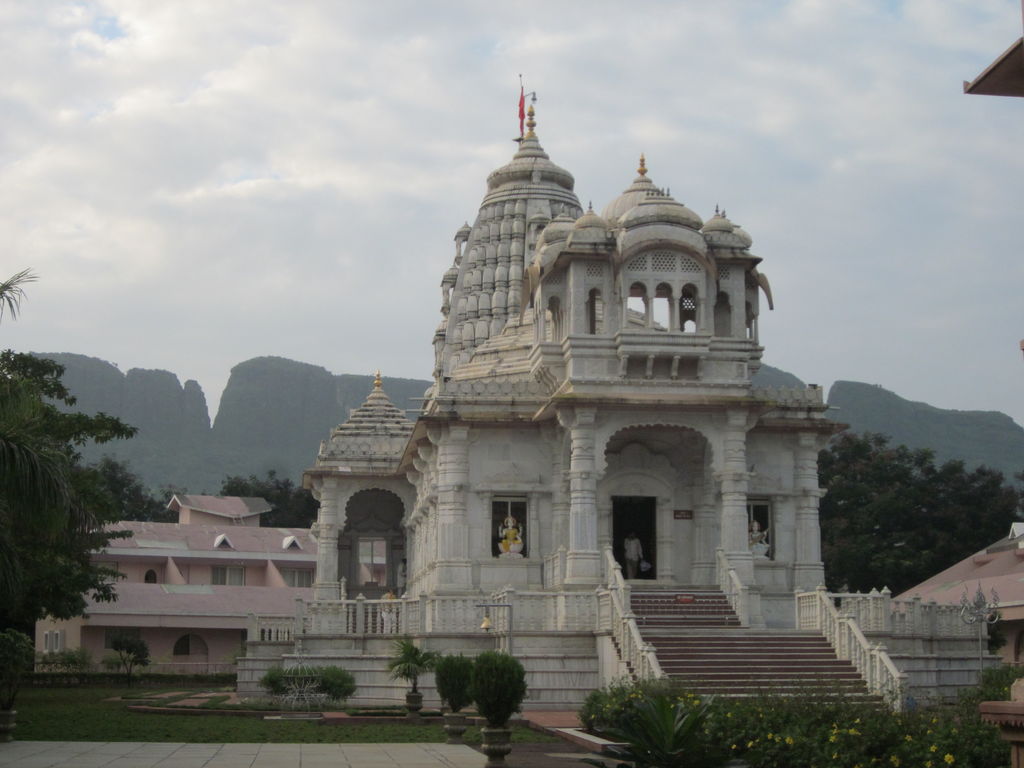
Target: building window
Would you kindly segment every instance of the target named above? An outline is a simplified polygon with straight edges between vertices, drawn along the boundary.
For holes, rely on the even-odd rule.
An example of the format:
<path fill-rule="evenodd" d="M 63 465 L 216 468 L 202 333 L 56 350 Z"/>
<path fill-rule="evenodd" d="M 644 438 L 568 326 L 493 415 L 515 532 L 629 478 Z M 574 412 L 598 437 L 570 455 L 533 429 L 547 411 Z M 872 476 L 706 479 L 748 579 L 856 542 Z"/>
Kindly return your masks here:
<path fill-rule="evenodd" d="M 292 587 L 311 587 L 313 579 L 313 571 L 308 569 L 282 568 L 280 572 L 287 586 Z"/>
<path fill-rule="evenodd" d="M 189 633 L 178 638 L 173 647 L 172 655 L 177 656 L 182 656 L 199 655 L 206 656 L 208 653 L 208 648 L 204 640 L 199 636 L 193 633 Z"/>
<path fill-rule="evenodd" d="M 387 585 L 387 541 L 383 538 L 361 538 L 358 542 L 359 583 L 363 585 L 373 585 L 383 587 Z"/>
<path fill-rule="evenodd" d="M 748 539 L 751 552 L 755 558 L 772 559 L 774 555 L 772 544 L 773 535 L 771 510 L 770 503 L 766 500 L 752 500 L 747 503 L 748 525 Z"/>
<path fill-rule="evenodd" d="M 114 627 L 104 629 L 104 649 L 112 649 L 112 642 L 115 637 L 119 635 L 125 635 L 135 637 L 141 637 L 141 630 L 138 628 L 132 628 Z"/>
<path fill-rule="evenodd" d="M 244 574 L 245 570 L 243 566 L 214 566 L 211 570 L 211 583 L 214 585 L 244 586 L 245 582 Z"/>
<path fill-rule="evenodd" d="M 49 630 L 44 633 L 44 652 L 48 653 L 52 652 L 56 653 L 65 650 L 65 630 Z"/>
<path fill-rule="evenodd" d="M 496 557 L 513 558 L 528 557 L 526 530 L 527 502 L 525 497 L 509 497 L 494 497 L 491 504 L 492 529 L 493 533 L 492 544 L 492 555 Z"/>
<path fill-rule="evenodd" d="M 150 569 L 145 572 L 144 579 L 144 583 L 154 584 L 158 583 L 158 577 L 156 571 L 152 569 Z"/>

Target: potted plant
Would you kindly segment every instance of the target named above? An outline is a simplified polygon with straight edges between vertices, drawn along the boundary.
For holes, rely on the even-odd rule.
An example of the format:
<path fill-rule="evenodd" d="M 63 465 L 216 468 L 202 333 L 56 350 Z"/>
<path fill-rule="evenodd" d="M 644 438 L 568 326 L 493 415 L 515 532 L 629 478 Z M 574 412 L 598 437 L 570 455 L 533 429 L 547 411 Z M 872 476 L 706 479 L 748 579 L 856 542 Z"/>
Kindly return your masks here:
<path fill-rule="evenodd" d="M 12 740 L 12 732 L 15 726 L 16 712 L 13 708 L 16 696 L 18 692 L 22 675 L 32 668 L 35 656 L 33 644 L 29 637 L 23 633 L 10 629 L 0 632 L 0 742 L 8 742 Z"/>
<path fill-rule="evenodd" d="M 436 663 L 434 671 L 436 684 L 439 696 L 451 711 L 444 713 L 444 729 L 448 736 L 447 744 L 461 744 L 463 734 L 467 727 L 467 717 L 460 711 L 471 702 L 471 682 L 473 667 L 473 660 L 459 655 L 448 655 L 440 658 Z"/>
<path fill-rule="evenodd" d="M 474 662 L 471 687 L 473 697 L 479 714 L 487 720 L 488 725 L 482 729 L 482 748 L 488 759 L 485 768 L 501 768 L 505 765 L 504 758 L 511 750 L 511 732 L 507 721 L 519 708 L 526 694 L 525 670 L 518 660 L 507 654 L 490 651 L 479 655 Z"/>
<path fill-rule="evenodd" d="M 388 665 L 392 679 L 400 679 L 411 683 L 411 690 L 406 693 L 406 707 L 410 719 L 417 719 L 422 708 L 422 694 L 418 688 L 418 679 L 421 674 L 431 671 L 436 663 L 438 656 L 435 652 L 422 649 L 415 645 L 411 639 L 407 637 L 395 640 L 394 645 L 395 656 L 389 661 Z"/>

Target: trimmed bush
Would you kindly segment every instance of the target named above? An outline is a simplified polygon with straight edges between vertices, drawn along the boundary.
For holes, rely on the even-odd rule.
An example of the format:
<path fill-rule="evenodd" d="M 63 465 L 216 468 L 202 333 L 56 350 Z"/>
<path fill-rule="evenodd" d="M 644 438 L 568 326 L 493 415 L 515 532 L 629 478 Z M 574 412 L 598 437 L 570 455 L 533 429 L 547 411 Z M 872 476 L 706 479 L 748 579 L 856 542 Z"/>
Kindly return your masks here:
<path fill-rule="evenodd" d="M 354 677 L 349 671 L 337 666 L 329 666 L 316 669 L 320 676 L 318 681 L 320 690 L 332 700 L 343 701 L 350 697 L 356 691 L 356 685 Z"/>
<path fill-rule="evenodd" d="M 351 696 L 356 691 L 356 684 L 353 675 L 343 668 L 336 666 L 319 667 L 301 666 L 284 669 L 279 666 L 269 668 L 260 681 L 260 686 L 273 696 L 283 696 L 289 693 L 292 682 L 300 679 L 315 680 L 317 691 L 326 695 L 330 700 L 343 701 Z"/>
<path fill-rule="evenodd" d="M 474 662 L 471 683 L 472 695 L 480 715 L 487 719 L 489 726 L 500 729 L 519 708 L 526 694 L 525 670 L 518 660 L 507 654 L 489 651 L 479 655 Z"/>
<path fill-rule="evenodd" d="M 474 663 L 472 659 L 457 655 L 447 655 L 438 660 L 435 666 L 435 681 L 439 696 L 448 706 L 453 713 L 458 712 L 472 702 L 471 687 Z"/>

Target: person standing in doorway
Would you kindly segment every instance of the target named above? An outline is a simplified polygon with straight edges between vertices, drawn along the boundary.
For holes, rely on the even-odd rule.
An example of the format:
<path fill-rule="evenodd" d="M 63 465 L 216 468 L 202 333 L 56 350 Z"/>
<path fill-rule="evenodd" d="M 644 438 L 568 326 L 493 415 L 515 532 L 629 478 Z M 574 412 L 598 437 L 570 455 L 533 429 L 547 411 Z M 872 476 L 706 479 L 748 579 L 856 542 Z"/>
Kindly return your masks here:
<path fill-rule="evenodd" d="M 623 550 L 626 568 L 626 579 L 634 579 L 638 578 L 640 567 L 640 563 L 643 557 L 642 545 L 634 530 L 630 532 L 624 541 Z"/>

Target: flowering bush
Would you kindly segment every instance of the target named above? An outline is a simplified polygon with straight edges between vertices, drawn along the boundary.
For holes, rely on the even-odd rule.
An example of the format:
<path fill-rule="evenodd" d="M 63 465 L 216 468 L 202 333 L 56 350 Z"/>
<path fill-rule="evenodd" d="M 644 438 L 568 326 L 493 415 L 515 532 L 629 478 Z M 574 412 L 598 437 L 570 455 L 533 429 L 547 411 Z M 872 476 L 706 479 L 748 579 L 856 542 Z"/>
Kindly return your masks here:
<path fill-rule="evenodd" d="M 732 757 L 742 759 L 753 768 L 994 768 L 1009 765 L 1009 746 L 1001 740 L 997 729 L 979 718 L 977 702 L 984 699 L 1006 698 L 1011 673 L 990 672 L 981 693 L 969 691 L 956 706 L 931 708 L 895 714 L 878 704 L 836 697 L 804 696 L 766 696 L 743 699 L 717 699 L 708 703 L 697 741 L 709 746 L 722 748 Z M 700 697 L 673 689 L 667 681 L 632 684 L 628 681 L 619 681 L 588 698 L 580 715 L 585 726 L 610 733 L 620 729 L 640 702 L 667 690 L 683 707 L 701 708 Z"/>

